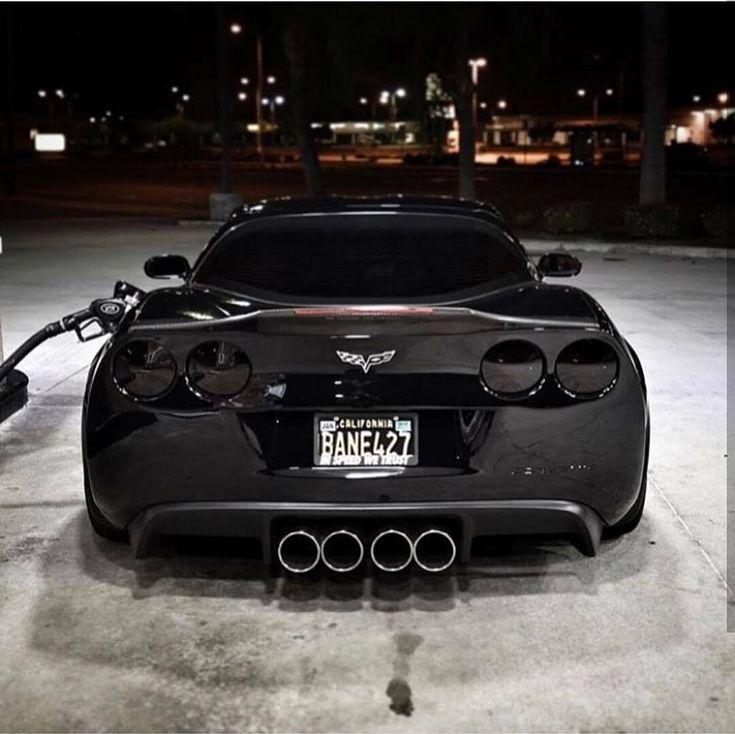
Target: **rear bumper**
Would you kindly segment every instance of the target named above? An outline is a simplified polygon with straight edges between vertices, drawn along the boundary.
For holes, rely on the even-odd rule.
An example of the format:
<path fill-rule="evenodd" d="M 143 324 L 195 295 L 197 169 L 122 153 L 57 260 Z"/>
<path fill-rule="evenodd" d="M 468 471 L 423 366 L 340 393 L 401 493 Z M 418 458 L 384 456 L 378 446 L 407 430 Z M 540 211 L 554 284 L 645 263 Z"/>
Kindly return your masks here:
<path fill-rule="evenodd" d="M 559 500 L 492 500 L 494 501 L 395 503 L 374 504 L 227 502 L 191 502 L 162 504 L 151 507 L 137 515 L 128 526 L 131 544 L 137 558 L 147 557 L 152 540 L 159 535 L 196 535 L 253 538 L 261 542 L 264 561 L 270 565 L 272 555 L 274 528 L 281 522 L 319 523 L 324 522 L 363 522 L 408 523 L 437 520 L 455 523 L 461 535 L 460 561 L 469 562 L 473 538 L 484 536 L 538 534 L 555 534 L 572 536 L 580 550 L 587 555 L 596 555 L 604 524 L 595 511 L 583 504 Z"/>

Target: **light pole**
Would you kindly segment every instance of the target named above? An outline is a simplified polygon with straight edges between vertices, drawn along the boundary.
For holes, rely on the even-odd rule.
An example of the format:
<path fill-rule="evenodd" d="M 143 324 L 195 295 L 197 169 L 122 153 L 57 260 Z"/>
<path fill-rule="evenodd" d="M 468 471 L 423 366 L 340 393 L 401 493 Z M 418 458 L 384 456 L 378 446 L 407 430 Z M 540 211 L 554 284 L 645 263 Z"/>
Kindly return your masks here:
<path fill-rule="evenodd" d="M 262 106 L 263 84 L 263 52 L 262 37 L 259 33 L 256 38 L 256 92 L 255 96 L 256 118 L 257 131 L 256 132 L 256 150 L 261 164 L 264 164 L 264 156 L 262 130 Z"/>
<path fill-rule="evenodd" d="M 597 141 L 598 133 L 596 126 L 599 115 L 599 103 L 602 90 L 596 89 L 591 93 L 592 103 L 593 126 L 592 133 L 592 161 L 594 166 L 598 140 Z M 578 97 L 583 98 L 587 96 L 587 90 L 584 88 L 579 88 L 575 91 Z M 605 96 L 610 97 L 614 96 L 615 90 L 611 87 L 607 87 L 604 91 Z"/>
<path fill-rule="evenodd" d="M 487 67 L 487 60 L 482 57 L 478 58 L 468 60 L 468 63 L 471 68 L 472 88 L 472 107 L 473 125 L 475 132 L 475 140 L 477 140 L 478 118 L 478 95 L 479 69 Z"/>
<path fill-rule="evenodd" d="M 285 97 L 278 94 L 274 96 L 262 99 L 262 106 L 268 107 L 270 112 L 270 122 L 273 129 L 276 123 L 276 107 L 285 104 Z M 273 143 L 275 133 L 272 129 L 271 136 L 271 142 Z"/>
<path fill-rule="evenodd" d="M 379 99 L 380 105 L 389 105 L 389 117 L 392 121 L 396 121 L 398 111 L 397 100 L 405 98 L 407 95 L 405 88 L 400 87 L 392 91 L 382 90 Z"/>

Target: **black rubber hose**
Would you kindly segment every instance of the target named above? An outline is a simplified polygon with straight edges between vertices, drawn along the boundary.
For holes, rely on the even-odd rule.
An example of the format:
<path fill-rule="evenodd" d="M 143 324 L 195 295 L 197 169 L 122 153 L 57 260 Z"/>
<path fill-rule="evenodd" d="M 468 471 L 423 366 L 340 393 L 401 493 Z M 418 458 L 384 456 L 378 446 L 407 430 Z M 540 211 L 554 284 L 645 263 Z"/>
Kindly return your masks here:
<path fill-rule="evenodd" d="M 25 341 L 0 365 L 0 382 L 10 373 L 21 360 L 42 343 L 48 339 L 64 332 L 68 330 L 64 326 L 59 320 L 48 324 Z"/>

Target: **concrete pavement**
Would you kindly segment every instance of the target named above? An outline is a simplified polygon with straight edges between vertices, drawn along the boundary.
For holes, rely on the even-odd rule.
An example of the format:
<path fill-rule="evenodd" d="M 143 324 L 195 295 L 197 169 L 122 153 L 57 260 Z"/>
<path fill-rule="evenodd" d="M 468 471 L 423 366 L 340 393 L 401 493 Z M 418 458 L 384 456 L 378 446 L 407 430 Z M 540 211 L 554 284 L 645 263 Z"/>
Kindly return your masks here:
<path fill-rule="evenodd" d="M 128 548 L 97 539 L 87 525 L 83 506 L 79 428 L 84 371 L 100 342 L 78 345 L 72 336 L 59 337 L 38 350 L 22 365 L 31 378 L 30 405 L 0 428 L 0 731 L 296 730 L 301 731 L 731 731 L 735 726 L 735 641 L 726 631 L 726 278 L 727 260 L 588 253 L 576 284 L 596 295 L 641 356 L 648 382 L 653 419 L 649 495 L 644 521 L 633 535 L 604 544 L 599 557 L 588 559 L 563 542 L 490 545 L 485 559 L 446 581 L 411 580 L 397 584 L 270 581 L 238 546 L 177 544 L 148 561 L 133 561 Z M 208 235 L 201 229 L 150 224 L 71 222 L 59 226 L 2 225 L 4 253 L 0 259 L 0 309 L 7 352 L 42 324 L 109 292 L 116 278 L 153 288 L 141 265 L 151 253 L 177 251 L 192 257 Z"/>

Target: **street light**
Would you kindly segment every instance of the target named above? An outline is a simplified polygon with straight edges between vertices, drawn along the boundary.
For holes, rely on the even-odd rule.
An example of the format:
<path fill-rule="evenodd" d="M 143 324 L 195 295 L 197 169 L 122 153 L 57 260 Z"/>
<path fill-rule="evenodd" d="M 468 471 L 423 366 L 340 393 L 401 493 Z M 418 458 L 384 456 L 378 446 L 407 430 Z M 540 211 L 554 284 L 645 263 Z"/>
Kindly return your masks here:
<path fill-rule="evenodd" d="M 267 84 L 271 84 L 271 85 L 276 83 L 276 77 L 274 76 L 268 76 L 266 79 Z"/>
<path fill-rule="evenodd" d="M 725 105 L 726 105 L 729 99 L 729 96 L 727 92 L 722 92 L 720 93 L 719 93 L 717 98 L 720 104 Z"/>
<path fill-rule="evenodd" d="M 249 79 L 246 77 L 241 77 L 240 80 L 240 84 L 245 86 L 249 84 Z"/>
<path fill-rule="evenodd" d="M 497 104 L 498 108 L 502 110 L 506 109 L 507 105 L 507 101 L 504 99 L 500 99 Z"/>
<path fill-rule="evenodd" d="M 237 35 L 241 33 L 242 29 L 242 27 L 239 23 L 233 22 L 230 26 L 230 31 L 233 35 Z"/>
<path fill-rule="evenodd" d="M 171 87 L 171 91 L 173 94 L 177 94 L 179 91 L 179 87 L 177 86 L 173 86 Z"/>
<path fill-rule="evenodd" d="M 91 124 L 95 124 L 96 122 L 96 118 L 93 116 L 89 118 L 89 123 Z"/>
<path fill-rule="evenodd" d="M 390 119 L 395 120 L 398 112 L 397 105 L 397 99 L 406 97 L 407 93 L 404 88 L 400 87 L 391 92 L 387 90 L 382 90 L 379 97 L 379 104 L 384 105 L 389 105 Z"/>
<path fill-rule="evenodd" d="M 37 92 L 39 98 L 44 98 L 47 96 L 47 92 L 45 90 L 41 89 Z"/>
<path fill-rule="evenodd" d="M 479 103 L 479 108 L 485 110 L 487 107 L 487 102 L 483 101 Z"/>
<path fill-rule="evenodd" d="M 239 92 L 237 96 L 240 101 L 246 101 L 247 99 L 247 94 L 244 92 Z"/>
<path fill-rule="evenodd" d="M 285 103 L 285 99 L 282 95 L 277 95 L 274 100 L 275 104 L 279 106 L 284 104 Z"/>
<path fill-rule="evenodd" d="M 479 69 L 486 67 L 488 61 L 484 58 L 478 58 L 474 59 L 470 59 L 468 63 L 471 68 L 472 88 L 472 115 L 475 141 L 476 143 L 478 137 L 477 132 L 478 110 L 478 94 L 477 90 L 479 79 Z"/>
<path fill-rule="evenodd" d="M 701 96 L 699 95 L 693 95 L 692 100 L 695 103 L 699 103 L 701 100 Z"/>
<path fill-rule="evenodd" d="M 182 94 L 182 96 L 181 98 L 183 102 L 189 102 L 190 100 L 190 95 L 188 94 Z"/>
<path fill-rule="evenodd" d="M 58 98 L 63 99 L 64 99 L 64 93 L 62 89 L 56 89 L 55 92 L 55 94 Z"/>
<path fill-rule="evenodd" d="M 612 96 L 614 93 L 614 89 L 612 88 L 607 88 L 605 91 L 606 95 L 608 96 Z"/>
<path fill-rule="evenodd" d="M 581 97 L 585 97 L 586 95 L 586 89 L 582 88 L 578 88 L 576 94 L 577 92 L 577 96 Z"/>
<path fill-rule="evenodd" d="M 478 81 L 479 69 L 486 67 L 488 61 L 484 58 L 478 58 L 474 59 L 471 59 L 467 62 L 472 69 L 472 80 L 473 86 L 478 86 Z"/>
<path fill-rule="evenodd" d="M 359 103 L 362 105 L 367 105 L 368 103 L 368 99 L 365 97 L 360 97 L 359 99 Z"/>

